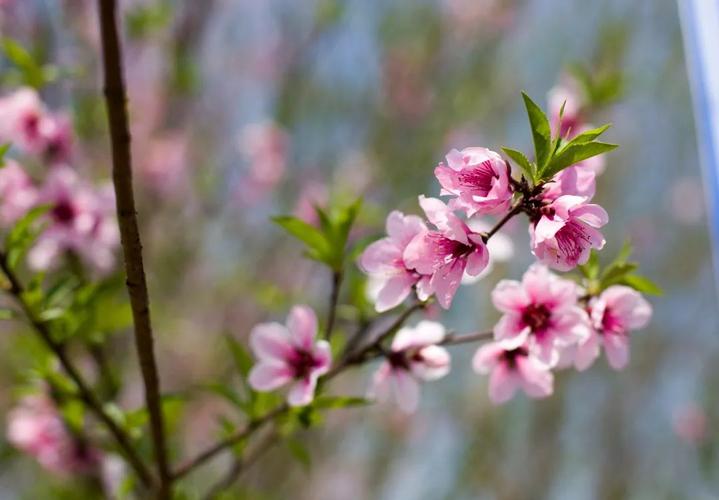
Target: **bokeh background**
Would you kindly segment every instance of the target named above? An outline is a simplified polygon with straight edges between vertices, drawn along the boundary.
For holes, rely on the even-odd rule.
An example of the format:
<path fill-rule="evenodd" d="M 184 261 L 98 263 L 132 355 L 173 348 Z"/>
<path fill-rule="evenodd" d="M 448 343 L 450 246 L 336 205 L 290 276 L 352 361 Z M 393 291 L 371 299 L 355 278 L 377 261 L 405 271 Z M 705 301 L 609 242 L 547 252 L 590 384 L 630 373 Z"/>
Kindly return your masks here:
<path fill-rule="evenodd" d="M 609 369 L 603 360 L 586 372 L 561 372 L 553 398 L 534 402 L 520 396 L 500 408 L 489 404 L 485 380 L 471 371 L 472 346 L 453 347 L 453 373 L 424 387 L 420 411 L 408 418 L 389 405 L 339 411 L 329 417 L 327 426 L 299 436 L 311 454 L 310 464 L 300 464 L 286 446 L 273 449 L 244 479 L 232 498 L 433 500 L 444 499 L 713 499 L 719 496 L 718 423 L 717 303 L 691 103 L 676 2 L 672 0 L 306 0 L 129 0 L 121 2 L 126 35 L 125 57 L 140 213 L 158 341 L 157 351 L 165 389 L 194 395 L 172 429 L 175 454 L 189 456 L 217 435 L 219 414 L 233 419 L 232 409 L 199 387 L 231 376 L 223 334 L 244 340 L 255 322 L 283 318 L 292 303 L 305 302 L 324 312 L 330 278 L 324 268 L 302 259 L 300 246 L 268 221 L 273 214 L 292 213 L 312 219 L 311 203 L 343 202 L 362 195 L 365 201 L 355 239 L 380 234 L 385 214 L 394 207 L 417 214 L 416 194 L 439 194 L 431 171 L 451 147 L 484 146 L 496 150 L 505 145 L 528 150 L 531 142 L 519 92 L 525 90 L 540 103 L 573 63 L 621 74 L 623 92 L 617 101 L 598 110 L 592 121 L 615 123 L 608 136 L 622 147 L 610 155 L 595 199 L 609 210 L 607 258 L 630 237 L 643 273 L 663 286 L 665 294 L 651 299 L 656 313 L 650 327 L 632 337 L 632 363 L 620 374 Z M 109 177 L 108 140 L 100 84 L 95 3 L 87 0 L 3 0 L 0 4 L 0 31 L 30 48 L 57 72 L 41 94 L 51 108 L 70 112 L 76 133 L 74 160 L 78 169 L 99 180 Z M 531 260 L 525 226 L 517 223 L 504 231 L 514 242 L 514 256 L 477 284 L 462 288 L 451 311 L 440 316 L 448 328 L 467 331 L 489 328 L 499 316 L 489 305 L 488 292 L 500 277 L 518 278 Z M 0 479 L 0 498 L 73 498 L 70 487 L 3 445 Z M 21 327 L 3 326 L 0 372 L 2 415 L 12 406 L 28 360 Z M 142 393 L 127 333 L 110 338 L 112 362 L 120 368 L 122 406 L 139 406 Z M 195 474 L 186 489 L 190 498 L 222 470 L 223 462 Z M 363 395 L 371 371 L 342 376 L 344 393 Z M 3 60 L 2 93 L 18 88 L 11 64 Z M 356 271 L 342 301 L 348 303 L 359 287 Z M 341 310 L 341 326 L 353 317 L 352 307 Z"/>

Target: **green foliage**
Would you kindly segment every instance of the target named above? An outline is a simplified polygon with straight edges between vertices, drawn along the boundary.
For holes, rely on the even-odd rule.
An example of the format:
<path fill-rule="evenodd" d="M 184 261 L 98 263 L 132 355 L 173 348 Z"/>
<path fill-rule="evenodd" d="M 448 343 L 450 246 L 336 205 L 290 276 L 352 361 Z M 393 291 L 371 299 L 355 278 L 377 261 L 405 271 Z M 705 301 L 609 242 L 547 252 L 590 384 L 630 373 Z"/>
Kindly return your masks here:
<path fill-rule="evenodd" d="M 289 438 L 284 441 L 292 457 L 296 460 L 303 466 L 305 470 L 309 470 L 311 467 L 311 455 L 308 449 L 302 442 L 297 439 L 293 438 Z"/>
<path fill-rule="evenodd" d="M 167 27 L 172 19 L 172 13 L 171 4 L 166 1 L 161 1 L 145 5 L 137 5 L 128 11 L 125 18 L 128 35 L 132 38 L 138 39 L 145 38 Z"/>
<path fill-rule="evenodd" d="M 37 58 L 16 41 L 8 37 L 4 37 L 0 42 L 0 46 L 5 57 L 14 66 L 14 70 L 7 73 L 4 77 L 8 84 L 15 85 L 27 85 L 37 89 L 56 80 L 58 76 L 58 71 L 56 67 L 49 65 L 43 65 L 37 61 Z"/>
<path fill-rule="evenodd" d="M 11 145 L 10 143 L 8 143 L 0 145 L 0 168 L 3 168 L 6 164 L 5 160 L 5 156 L 9 149 L 10 149 Z"/>
<path fill-rule="evenodd" d="M 39 206 L 30 210 L 19 220 L 15 224 L 6 235 L 4 248 L 7 256 L 7 261 L 10 268 L 14 270 L 30 248 L 34 243 L 39 233 L 39 229 L 36 223 L 49 210 L 49 206 Z"/>
<path fill-rule="evenodd" d="M 589 106 L 596 107 L 600 107 L 605 106 L 614 102 L 620 98 L 624 90 L 624 81 L 621 71 L 612 68 L 605 71 L 591 71 L 582 64 L 577 63 L 569 66 L 569 71 L 579 83 Z"/>
<path fill-rule="evenodd" d="M 342 270 L 347 254 L 347 242 L 351 228 L 359 212 L 361 205 L 361 198 L 352 204 L 328 211 L 316 206 L 316 211 L 320 221 L 319 228 L 307 223 L 299 218 L 291 216 L 274 216 L 273 221 L 282 227 L 290 234 L 304 243 L 306 247 L 305 255 L 309 258 L 325 264 L 334 271 L 338 272 Z"/>
<path fill-rule="evenodd" d="M 593 295 L 597 295 L 612 285 L 623 285 L 631 287 L 641 293 L 656 295 L 661 295 L 662 291 L 660 287 L 647 278 L 635 273 L 639 266 L 636 262 L 628 261 L 632 251 L 630 243 L 626 242 L 614 260 L 603 269 L 600 267 L 598 253 L 593 250 L 587 263 L 578 267 L 580 271 L 587 280 L 588 292 Z"/>
<path fill-rule="evenodd" d="M 526 94 L 522 94 L 532 133 L 536 163 L 531 162 L 522 152 L 514 149 L 503 147 L 503 151 L 521 168 L 526 178 L 535 184 L 547 181 L 564 169 L 579 162 L 615 149 L 617 145 L 595 141 L 599 136 L 608 129 L 610 125 L 606 125 L 581 133 L 571 140 L 567 141 L 558 136 L 552 137 L 549 119 L 539 106 Z"/>

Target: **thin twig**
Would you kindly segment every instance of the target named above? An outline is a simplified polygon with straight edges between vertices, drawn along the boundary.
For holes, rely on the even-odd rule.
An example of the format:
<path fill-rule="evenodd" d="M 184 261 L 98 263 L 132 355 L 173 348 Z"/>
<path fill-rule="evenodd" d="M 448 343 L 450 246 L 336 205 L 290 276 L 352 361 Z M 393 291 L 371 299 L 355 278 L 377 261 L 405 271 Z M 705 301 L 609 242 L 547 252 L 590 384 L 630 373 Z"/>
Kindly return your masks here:
<path fill-rule="evenodd" d="M 102 404 L 71 360 L 67 354 L 63 345 L 54 339 L 48 325 L 40 320 L 24 297 L 25 293 L 24 287 L 9 265 L 5 253 L 0 252 L 0 267 L 10 284 L 9 292 L 22 310 L 28 320 L 43 342 L 58 359 L 63 369 L 74 383 L 81 399 L 92 413 L 103 423 L 118 444 L 119 448 L 144 485 L 150 486 L 152 482 L 152 477 L 149 470 L 133 447 L 130 438 L 125 432 L 104 409 Z"/>
<path fill-rule="evenodd" d="M 516 215 L 520 213 L 524 209 L 521 200 L 499 221 L 482 237 L 485 243 L 495 234 L 510 220 Z"/>
<path fill-rule="evenodd" d="M 242 474 L 255 463 L 279 441 L 280 436 L 275 432 L 271 432 L 249 452 L 244 456 L 236 460 L 224 476 L 213 486 L 210 489 L 203 499 L 207 500 L 211 500 L 217 497 L 221 493 L 229 488 L 239 479 Z"/>
<path fill-rule="evenodd" d="M 135 343 L 144 384 L 146 404 L 150 419 L 150 426 L 155 457 L 160 481 L 158 495 L 160 499 L 171 497 L 171 485 L 161 405 L 160 386 L 154 351 L 147 285 L 142 255 L 142 246 L 139 231 L 133 191 L 129 128 L 126 104 L 127 100 L 122 65 L 122 56 L 117 27 L 115 0 L 98 0 L 100 29 L 102 42 L 104 77 L 104 89 L 111 138 L 113 183 L 116 197 L 116 205 L 127 278 L 126 282 L 133 315 Z"/>
<path fill-rule="evenodd" d="M 187 462 L 176 470 L 172 476 L 173 480 L 180 479 L 208 461 L 218 454 L 244 440 L 260 429 L 265 425 L 289 410 L 289 405 L 282 403 L 262 416 L 252 420 L 240 431 L 214 445 Z"/>
<path fill-rule="evenodd" d="M 484 332 L 479 332 L 461 335 L 450 334 L 445 337 L 438 345 L 456 345 L 480 341 L 489 340 L 493 338 L 493 331 L 486 331 Z"/>
<path fill-rule="evenodd" d="M 328 314 L 326 325 L 325 339 L 330 340 L 334 327 L 335 322 L 342 279 L 342 271 L 334 271 L 332 275 L 332 284 Z"/>

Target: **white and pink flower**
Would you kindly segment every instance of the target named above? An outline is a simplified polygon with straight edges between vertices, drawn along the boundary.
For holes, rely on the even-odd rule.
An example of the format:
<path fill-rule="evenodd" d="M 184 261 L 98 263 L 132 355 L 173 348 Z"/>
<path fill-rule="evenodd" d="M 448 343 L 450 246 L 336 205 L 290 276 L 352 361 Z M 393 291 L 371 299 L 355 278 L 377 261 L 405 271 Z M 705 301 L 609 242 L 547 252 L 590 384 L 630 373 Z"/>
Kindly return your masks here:
<path fill-rule="evenodd" d="M 526 345 L 545 365 L 554 366 L 559 359 L 561 348 L 584 339 L 589 335 L 587 314 L 577 305 L 577 287 L 574 282 L 556 276 L 543 265 L 534 264 L 525 273 L 521 282 L 510 280 L 501 280 L 492 292 L 492 303 L 504 314 L 494 328 L 495 339 L 504 342 L 505 347 L 512 348 Z"/>
<path fill-rule="evenodd" d="M 89 473 L 99 466 L 101 455 L 99 451 L 84 443 L 77 442 L 68 431 L 55 405 L 46 396 L 34 395 L 25 397 L 18 406 L 9 412 L 7 422 L 7 439 L 16 448 L 32 456 L 45 468 L 54 473 L 63 475 Z"/>
<path fill-rule="evenodd" d="M 478 349 L 473 359 L 473 369 L 480 374 L 490 374 L 489 383 L 489 397 L 494 404 L 501 404 L 511 399 L 520 388 L 531 398 L 543 398 L 553 394 L 553 376 L 549 366 L 536 357 L 528 345 L 518 345 L 510 341 L 504 340 L 486 344 Z"/>
<path fill-rule="evenodd" d="M 453 209 L 459 209 L 465 211 L 468 218 L 478 213 L 483 214 L 495 214 L 506 210 L 510 204 L 513 194 L 510 183 L 510 174 L 509 167 L 498 153 L 482 147 L 471 147 L 460 151 L 453 149 L 446 156 L 446 164 L 442 163 L 435 169 L 435 175 L 442 187 L 441 194 L 455 196 L 448 205 Z"/>
<path fill-rule="evenodd" d="M 599 229 L 608 222 L 608 216 L 605 210 L 599 205 L 587 203 L 588 199 L 582 196 L 562 195 L 541 209 L 541 214 L 538 220 L 529 226 L 531 241 L 532 252 L 540 261 L 555 269 L 562 271 L 568 271 L 579 265 L 587 262 L 592 248 L 599 250 L 604 246 L 605 240 Z"/>
<path fill-rule="evenodd" d="M 419 216 L 405 215 L 398 211 L 392 211 L 387 218 L 386 225 L 387 237 L 379 240 L 369 245 L 362 255 L 359 262 L 360 266 L 378 285 L 378 290 L 374 305 L 379 313 L 395 307 L 403 302 L 412 291 L 413 286 L 418 285 L 418 291 L 426 288 L 429 281 L 429 276 L 420 274 L 405 264 L 404 259 L 404 252 L 411 241 L 419 234 L 427 233 L 427 227 Z M 418 284 L 423 280 L 425 284 Z"/>
<path fill-rule="evenodd" d="M 436 380 L 445 376 L 450 370 L 451 359 L 447 350 L 438 345 L 445 337 L 445 329 L 441 324 L 430 321 L 420 321 L 415 328 L 405 327 L 397 332 L 392 342 L 391 349 L 373 377 L 372 385 L 370 389 L 370 396 L 380 401 L 386 401 L 392 393 L 400 408 L 405 412 L 410 413 L 416 410 L 419 401 L 420 389 L 420 382 Z"/>
<path fill-rule="evenodd" d="M 272 391 L 286 385 L 291 384 L 287 399 L 290 406 L 303 406 L 309 404 L 313 399 L 318 378 L 329 371 L 331 363 L 331 352 L 329 343 L 324 340 L 316 340 L 317 330 L 317 319 L 313 310 L 306 306 L 294 306 L 290 312 L 285 326 L 278 323 L 265 323 L 255 326 L 250 335 L 250 345 L 259 362 L 252 369 L 249 376 L 249 383 L 257 391 Z"/>
<path fill-rule="evenodd" d="M 629 287 L 621 285 L 614 285 L 606 289 L 597 297 L 590 301 L 589 308 L 592 328 L 588 337 L 577 345 L 574 351 L 574 365 L 579 370 L 585 370 L 597 359 L 603 346 L 610 366 L 616 370 L 621 370 L 628 364 L 630 354 L 629 335 L 630 331 L 641 329 L 647 325 L 652 315 L 651 305 L 645 300 L 639 292 Z"/>
<path fill-rule="evenodd" d="M 439 199 L 420 196 L 419 202 L 429 220 L 437 229 L 418 233 L 407 246 L 404 252 L 404 261 L 407 266 L 422 275 L 429 275 L 430 279 L 426 283 L 420 282 L 423 286 L 422 294 L 428 296 L 435 293 L 438 302 L 443 308 L 448 309 L 466 271 L 468 275 L 475 276 L 482 272 L 489 262 L 489 254 L 481 234 L 473 231 Z"/>
<path fill-rule="evenodd" d="M 68 167 L 59 166 L 50 171 L 44 184 L 40 190 L 37 201 L 41 205 L 49 205 L 50 209 L 46 217 L 48 224 L 28 254 L 28 263 L 34 270 L 46 270 L 55 266 L 63 252 L 69 251 L 75 253 L 98 272 L 105 273 L 111 270 L 115 262 L 115 250 L 119 244 L 119 233 L 114 218 L 114 193 L 109 185 L 97 189 L 83 182 L 74 170 Z"/>
<path fill-rule="evenodd" d="M 18 163 L 9 159 L 5 160 L 6 165 L 0 169 L 0 225 L 4 227 L 10 226 L 24 215 L 36 204 L 38 194 L 37 189 L 29 175 L 25 171 Z"/>

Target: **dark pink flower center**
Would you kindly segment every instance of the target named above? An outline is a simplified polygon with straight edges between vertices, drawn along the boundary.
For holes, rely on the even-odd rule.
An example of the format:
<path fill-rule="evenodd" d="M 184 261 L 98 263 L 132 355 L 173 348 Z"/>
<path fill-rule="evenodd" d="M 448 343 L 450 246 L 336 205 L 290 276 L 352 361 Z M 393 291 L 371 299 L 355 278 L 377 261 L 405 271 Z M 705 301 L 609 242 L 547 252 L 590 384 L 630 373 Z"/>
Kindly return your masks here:
<path fill-rule="evenodd" d="M 71 223 L 74 219 L 76 215 L 76 211 L 74 206 L 71 201 L 66 199 L 62 199 L 55 205 L 51 211 L 51 215 L 55 221 L 61 224 L 67 224 Z"/>
<path fill-rule="evenodd" d="M 492 188 L 493 181 L 499 177 L 495 172 L 492 166 L 491 160 L 486 160 L 473 168 L 464 170 L 458 173 L 458 177 L 460 184 L 465 188 L 476 190 L 482 196 L 486 196 Z"/>
<path fill-rule="evenodd" d="M 34 113 L 31 113 L 24 117 L 22 125 L 23 125 L 24 132 L 28 137 L 33 138 L 37 138 L 40 119 L 38 115 Z"/>
<path fill-rule="evenodd" d="M 320 366 L 320 360 L 317 358 L 310 352 L 300 349 L 295 349 L 288 362 L 293 372 L 293 377 L 297 379 L 302 379 L 308 377 L 311 372 Z"/>
<path fill-rule="evenodd" d="M 574 261 L 578 259 L 584 249 L 591 244 L 591 239 L 582 224 L 572 221 L 563 226 L 555 235 L 559 251 L 570 261 Z"/>
<path fill-rule="evenodd" d="M 387 354 L 387 361 L 389 362 L 393 369 L 409 370 L 409 361 L 406 351 L 392 351 Z M 421 356 L 419 360 L 421 361 Z M 419 354 L 419 352 L 416 353 Z"/>
<path fill-rule="evenodd" d="M 438 233 L 430 233 L 429 236 L 432 239 L 437 251 L 435 257 L 439 264 L 445 264 L 459 258 L 465 257 L 474 251 L 474 247 L 471 245 L 467 245 L 455 240 L 449 239 Z"/>
<path fill-rule="evenodd" d="M 604 311 L 602 318 L 601 328 L 603 333 L 618 334 L 624 334 L 625 330 L 624 326 L 621 320 L 615 315 L 611 311 L 608 306 Z"/>
<path fill-rule="evenodd" d="M 522 323 L 530 328 L 534 334 L 540 334 L 546 331 L 550 323 L 551 313 L 547 307 L 543 304 L 534 304 L 534 303 L 527 306 L 522 313 Z"/>
<path fill-rule="evenodd" d="M 528 356 L 528 349 L 524 347 L 520 347 L 518 348 L 504 351 L 501 356 L 501 361 L 507 364 L 508 367 L 512 369 L 516 367 L 518 357 L 524 357 Z"/>

